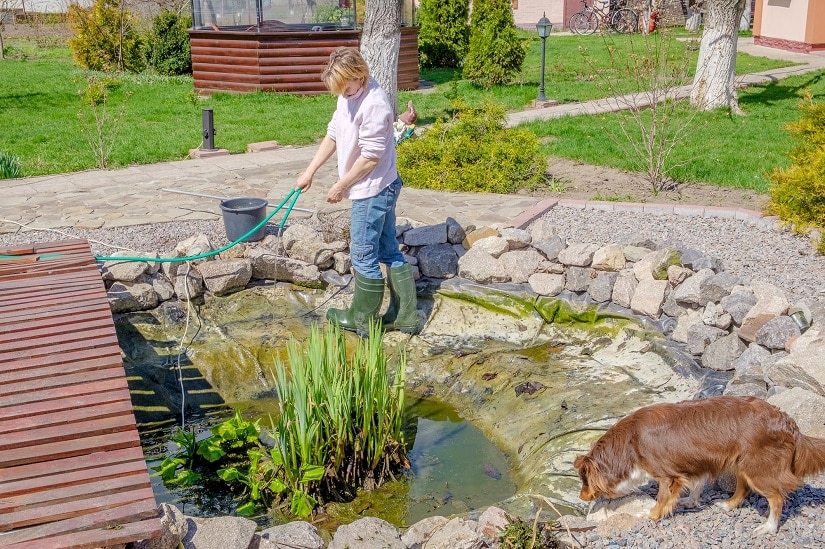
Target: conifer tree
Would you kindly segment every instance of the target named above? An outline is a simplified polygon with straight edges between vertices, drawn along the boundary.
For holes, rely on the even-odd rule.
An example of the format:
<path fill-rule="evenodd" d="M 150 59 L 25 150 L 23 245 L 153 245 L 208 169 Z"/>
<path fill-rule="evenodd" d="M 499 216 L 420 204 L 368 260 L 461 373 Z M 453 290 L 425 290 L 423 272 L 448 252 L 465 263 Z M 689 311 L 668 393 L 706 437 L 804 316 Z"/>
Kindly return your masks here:
<path fill-rule="evenodd" d="M 426 68 L 438 67 L 453 68 L 461 66 L 467 53 L 469 36 L 468 18 L 469 14 L 469 0 L 422 0 L 418 11 L 419 27 L 418 43 L 419 47 L 419 62 L 421 67 Z"/>
<path fill-rule="evenodd" d="M 469 50 L 463 69 L 463 77 L 484 88 L 494 85 L 507 83 L 515 73 L 520 72 L 526 53 L 525 47 L 518 38 L 509 0 L 474 0 L 471 23 Z"/>

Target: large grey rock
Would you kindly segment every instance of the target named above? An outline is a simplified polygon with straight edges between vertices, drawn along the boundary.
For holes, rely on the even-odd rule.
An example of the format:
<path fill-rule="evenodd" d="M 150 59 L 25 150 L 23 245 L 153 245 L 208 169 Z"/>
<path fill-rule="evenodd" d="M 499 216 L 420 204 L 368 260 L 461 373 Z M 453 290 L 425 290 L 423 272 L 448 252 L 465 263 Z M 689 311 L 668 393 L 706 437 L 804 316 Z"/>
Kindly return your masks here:
<path fill-rule="evenodd" d="M 408 549 L 422 549 L 424 545 L 431 537 L 434 532 L 445 525 L 450 520 L 445 517 L 441 516 L 433 516 L 420 520 L 408 528 L 401 537 L 402 541 Z"/>
<path fill-rule="evenodd" d="M 554 261 L 558 258 L 558 254 L 567 246 L 559 236 L 555 235 L 542 240 L 532 240 L 532 247 L 536 249 L 544 255 L 549 261 Z"/>
<path fill-rule="evenodd" d="M 479 516 L 478 521 L 477 531 L 485 541 L 497 540 L 502 532 L 506 529 L 510 522 L 506 512 L 501 508 L 494 506 L 490 506 Z"/>
<path fill-rule="evenodd" d="M 706 302 L 702 303 L 701 292 L 701 286 L 703 282 L 713 276 L 713 271 L 709 269 L 704 269 L 695 273 L 679 285 L 674 290 L 674 299 L 679 303 L 691 306 L 704 306 Z"/>
<path fill-rule="evenodd" d="M 739 286 L 733 289 L 730 294 L 719 301 L 723 311 L 730 314 L 735 325 L 740 326 L 745 317 L 755 304 L 757 300 L 752 290 L 748 287 Z"/>
<path fill-rule="evenodd" d="M 316 265 L 321 270 L 326 269 L 332 266 L 334 262 L 334 253 L 336 252 L 320 239 L 313 240 L 299 240 L 294 242 L 287 252 L 288 257 L 307 263 Z"/>
<path fill-rule="evenodd" d="M 726 271 L 715 274 L 703 280 L 700 285 L 700 298 L 699 305 L 704 305 L 710 302 L 718 302 L 723 298 L 729 295 L 734 287 L 738 285 L 740 280 L 738 276 Z"/>
<path fill-rule="evenodd" d="M 619 271 L 625 268 L 626 260 L 622 246 L 613 244 L 601 247 L 594 252 L 591 263 L 591 267 L 598 270 L 609 271 Z"/>
<path fill-rule="evenodd" d="M 318 241 L 323 241 L 322 234 L 306 224 L 291 224 L 284 229 L 280 239 L 280 244 L 285 250 L 289 251 L 297 242 Z"/>
<path fill-rule="evenodd" d="M 453 245 L 446 243 L 430 245 L 421 247 L 416 258 L 418 268 L 423 276 L 438 278 L 448 278 L 454 276 L 458 270 L 459 258 L 456 253 Z"/>
<path fill-rule="evenodd" d="M 765 365 L 771 354 L 767 349 L 757 344 L 751 344 L 747 348 L 733 363 L 735 373 L 731 383 L 743 384 L 746 383 L 754 383 L 766 386 L 765 373 Z"/>
<path fill-rule="evenodd" d="M 586 267 L 569 266 L 567 270 L 566 275 L 566 289 L 573 292 L 583 292 L 587 290 L 590 284 L 591 276 L 594 272 L 592 268 Z"/>
<path fill-rule="evenodd" d="M 260 248 L 250 249 L 247 254 L 252 266 L 252 277 L 258 279 L 265 279 L 289 282 L 299 285 L 318 288 L 322 286 L 321 273 L 317 266 L 286 257 L 280 256 Z"/>
<path fill-rule="evenodd" d="M 650 278 L 640 280 L 635 292 L 631 301 L 631 310 L 635 313 L 655 318 L 659 318 L 663 302 L 665 301 L 666 293 L 669 289 L 669 285 L 667 280 L 658 280 Z"/>
<path fill-rule="evenodd" d="M 144 282 L 116 282 L 107 290 L 107 296 L 112 313 L 132 312 L 136 311 L 154 309 L 158 304 L 158 296 L 151 284 Z"/>
<path fill-rule="evenodd" d="M 710 344 L 722 337 L 726 336 L 728 332 L 724 330 L 710 326 L 707 326 L 700 322 L 689 327 L 687 331 L 687 351 L 696 356 L 702 355 Z"/>
<path fill-rule="evenodd" d="M 632 269 L 623 269 L 618 275 L 614 283 L 611 298 L 614 303 L 625 308 L 630 308 L 633 295 L 635 292 L 638 283 Z"/>
<path fill-rule="evenodd" d="M 446 222 L 434 225 L 429 225 L 411 229 L 407 231 L 403 234 L 403 242 L 408 246 L 423 246 L 440 244 L 444 244 L 448 242 L 448 227 Z"/>
<path fill-rule="evenodd" d="M 723 265 L 720 259 L 708 257 L 705 253 L 698 250 L 688 248 L 688 249 L 681 249 L 681 264 L 686 267 L 694 271 L 697 271 L 707 269 L 717 272 L 723 271 Z"/>
<path fill-rule="evenodd" d="M 498 258 L 501 264 L 510 275 L 512 283 L 523 283 L 527 282 L 530 276 L 538 271 L 539 265 L 544 258 L 539 252 L 531 248 L 527 249 L 522 249 L 512 250 L 504 253 Z"/>
<path fill-rule="evenodd" d="M 158 506 L 158 511 L 161 528 L 161 536 L 156 538 L 141 540 L 134 543 L 134 549 L 178 549 L 182 541 L 186 536 L 189 528 L 189 524 L 186 516 L 175 506 L 167 503 L 163 503 Z"/>
<path fill-rule="evenodd" d="M 149 263 L 141 261 L 113 260 L 103 261 L 100 268 L 103 281 L 113 281 L 134 282 L 144 275 L 151 272 Z M 124 256 L 145 257 L 144 254 L 117 252 L 112 256 Z M 155 253 L 154 257 L 158 257 Z"/>
<path fill-rule="evenodd" d="M 474 246 L 463 256 L 458 261 L 458 275 L 469 280 L 482 284 L 486 284 L 502 282 L 507 282 L 510 277 L 506 270 L 497 259 L 485 251 L 478 249 Z"/>
<path fill-rule="evenodd" d="M 350 254 L 345 252 L 335 252 L 333 255 L 333 263 L 332 267 L 334 271 L 341 275 L 349 273 L 351 269 L 352 265 Z"/>
<path fill-rule="evenodd" d="M 175 294 L 174 287 L 165 276 L 158 272 L 152 274 L 147 278 L 143 280 L 151 285 L 157 295 L 159 303 L 173 298 Z"/>
<path fill-rule="evenodd" d="M 751 342 L 755 341 L 756 334 L 760 328 L 772 319 L 786 313 L 789 306 L 788 300 L 782 291 L 774 285 L 755 282 L 750 285 L 753 289 L 757 302 L 749 311 L 743 319 L 739 333 L 740 337 L 745 340 Z"/>
<path fill-rule="evenodd" d="M 447 233 L 447 242 L 451 244 L 461 244 L 466 237 L 466 233 L 461 224 L 451 217 L 447 217 L 445 222 Z"/>
<path fill-rule="evenodd" d="M 559 294 L 564 290 L 565 280 L 565 276 L 562 274 L 540 273 L 535 273 L 528 278 L 528 283 L 530 287 L 536 294 L 546 296 L 555 296 Z"/>
<path fill-rule="evenodd" d="M 767 388 L 765 383 L 733 383 L 733 379 L 725 388 L 723 395 L 740 396 L 751 396 L 763 399 L 767 398 Z"/>
<path fill-rule="evenodd" d="M 499 236 L 488 236 L 490 237 L 483 238 L 475 242 L 471 249 L 485 252 L 495 258 L 499 257 L 510 249 L 508 241 L 504 238 Z"/>
<path fill-rule="evenodd" d="M 820 438 L 825 438 L 825 396 L 797 387 L 788 390 L 769 397 L 767 401 L 792 417 L 799 427 L 803 434 Z"/>
<path fill-rule="evenodd" d="M 216 295 L 224 295 L 245 288 L 251 279 L 252 275 L 251 261 L 247 259 L 230 259 L 224 260 L 219 260 L 204 262 L 198 266 L 198 270 L 203 278 L 204 284 L 209 291 Z"/>
<path fill-rule="evenodd" d="M 175 247 L 173 251 L 172 257 L 192 257 L 208 253 L 214 251 L 215 249 L 207 236 L 203 234 L 197 234 L 178 243 Z"/>
<path fill-rule="evenodd" d="M 271 527 L 264 530 L 259 534 L 260 538 L 268 542 L 265 547 L 262 543 L 259 549 L 292 549 L 296 548 L 307 549 L 322 549 L 327 545 L 320 536 L 316 527 L 308 522 L 302 521 L 294 521 L 287 524 Z"/>
<path fill-rule="evenodd" d="M 825 396 L 825 360 L 821 357 L 825 357 L 825 330 L 810 328 L 804 333 L 791 345 L 789 354 L 767 367 L 767 376 L 770 384 L 790 387 L 800 387 Z"/>
<path fill-rule="evenodd" d="M 365 517 L 349 524 L 340 526 L 336 531 L 334 536 L 327 549 L 407 549 L 397 529 L 386 521 L 375 517 Z"/>
<path fill-rule="evenodd" d="M 640 281 L 647 279 L 660 280 L 666 280 L 668 267 L 680 264 L 680 257 L 679 253 L 676 249 L 668 247 L 650 253 L 645 256 L 632 267 L 636 278 Z"/>
<path fill-rule="evenodd" d="M 566 248 L 560 251 L 557 258 L 560 263 L 569 266 L 586 267 L 590 266 L 594 254 L 599 247 L 598 245 L 591 243 L 570 242 Z"/>
<path fill-rule="evenodd" d="M 702 366 L 718 371 L 726 371 L 734 369 L 734 361 L 745 351 L 746 347 L 745 343 L 735 334 L 731 334 L 719 338 L 712 342 L 706 347 L 702 357 Z"/>
<path fill-rule="evenodd" d="M 677 317 L 677 323 L 670 337 L 673 341 L 684 343 L 688 343 L 690 330 L 694 326 L 705 326 L 702 320 L 702 313 L 697 310 L 693 310 L 687 309 L 685 313 Z M 704 350 L 705 344 L 704 342 L 702 345 L 702 350 Z M 716 332 L 720 334 L 723 332 Z"/>
<path fill-rule="evenodd" d="M 769 349 L 785 349 L 789 340 L 801 334 L 800 328 L 793 319 L 785 315 L 781 315 L 770 320 L 763 325 L 755 334 L 755 343 L 763 346 Z"/>
<path fill-rule="evenodd" d="M 627 245 L 623 247 L 623 252 L 625 256 L 626 261 L 630 262 L 635 263 L 639 261 L 645 257 L 645 256 L 653 251 L 653 248 L 642 247 L 642 246 Z"/>
<path fill-rule="evenodd" d="M 678 265 L 670 265 L 667 270 L 667 278 L 672 287 L 676 287 L 693 274 L 693 271 L 685 267 Z"/>
<path fill-rule="evenodd" d="M 213 518 L 198 518 L 188 517 L 189 526 L 187 534 L 182 541 L 183 549 L 247 549 L 252 541 L 257 527 L 254 521 L 240 517 L 232 517 L 225 516 Z"/>
<path fill-rule="evenodd" d="M 473 521 L 463 519 L 458 517 L 450 520 L 447 524 L 436 530 L 430 538 L 424 545 L 424 549 L 475 549 L 480 546 L 482 542 L 481 537 L 477 531 L 477 524 Z"/>
<path fill-rule="evenodd" d="M 508 242 L 509 249 L 512 250 L 522 249 L 527 247 L 531 244 L 532 238 L 528 230 L 509 227 L 500 229 L 500 236 Z"/>
<path fill-rule="evenodd" d="M 183 266 L 179 270 L 174 282 L 175 293 L 180 300 L 188 301 L 202 296 L 204 292 L 204 288 L 203 279 L 200 273 L 196 268 Z"/>
<path fill-rule="evenodd" d="M 533 242 L 539 241 L 548 240 L 556 236 L 555 226 L 546 218 L 542 217 L 531 223 L 528 229 Z"/>
<path fill-rule="evenodd" d="M 591 298 L 596 302 L 603 303 L 611 300 L 615 283 L 619 276 L 619 272 L 601 271 L 595 270 L 589 285 L 587 291 Z"/>
<path fill-rule="evenodd" d="M 654 499 L 643 493 L 638 492 L 619 498 L 609 499 L 601 498 L 592 505 L 585 520 L 601 523 L 617 515 L 628 515 L 640 519 L 647 519 L 650 511 L 655 503 Z"/>

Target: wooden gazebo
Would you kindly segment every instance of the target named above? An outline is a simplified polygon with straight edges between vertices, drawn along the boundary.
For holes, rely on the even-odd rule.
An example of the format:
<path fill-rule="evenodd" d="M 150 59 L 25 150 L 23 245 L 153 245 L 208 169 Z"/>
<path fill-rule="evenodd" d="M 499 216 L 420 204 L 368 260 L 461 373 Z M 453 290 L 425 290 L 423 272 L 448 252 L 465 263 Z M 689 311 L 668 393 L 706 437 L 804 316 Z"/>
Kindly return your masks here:
<path fill-rule="evenodd" d="M 339 46 L 359 46 L 361 33 L 357 26 L 359 13 L 353 0 L 334 0 L 334 5 L 308 0 L 271 0 L 266 4 L 261 0 L 241 0 L 220 2 L 213 0 L 193 0 L 193 28 L 189 30 L 195 91 L 207 94 L 219 91 L 246 92 L 259 90 L 295 93 L 307 95 L 327 93 L 320 75 L 332 51 Z M 398 68 L 398 88 L 404 90 L 417 89 L 419 85 L 417 27 L 412 26 L 413 16 L 412 0 L 404 0 L 404 12 Z"/>

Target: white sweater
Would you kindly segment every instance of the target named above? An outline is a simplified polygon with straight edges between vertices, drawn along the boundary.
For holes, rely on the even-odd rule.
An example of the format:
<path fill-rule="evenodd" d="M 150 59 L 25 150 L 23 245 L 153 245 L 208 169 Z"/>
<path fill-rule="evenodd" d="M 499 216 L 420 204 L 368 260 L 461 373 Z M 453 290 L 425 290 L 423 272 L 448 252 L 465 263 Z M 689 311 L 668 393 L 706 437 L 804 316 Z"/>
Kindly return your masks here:
<path fill-rule="evenodd" d="M 336 142 L 339 178 L 344 176 L 354 164 L 359 156 L 370 159 L 379 159 L 378 164 L 372 172 L 349 188 L 347 197 L 352 200 L 372 197 L 378 194 L 398 177 L 396 165 L 396 153 L 393 134 L 393 110 L 386 94 L 374 79 L 370 78 L 365 89 L 350 97 L 339 96 L 336 109 L 327 129 L 327 135 Z"/>

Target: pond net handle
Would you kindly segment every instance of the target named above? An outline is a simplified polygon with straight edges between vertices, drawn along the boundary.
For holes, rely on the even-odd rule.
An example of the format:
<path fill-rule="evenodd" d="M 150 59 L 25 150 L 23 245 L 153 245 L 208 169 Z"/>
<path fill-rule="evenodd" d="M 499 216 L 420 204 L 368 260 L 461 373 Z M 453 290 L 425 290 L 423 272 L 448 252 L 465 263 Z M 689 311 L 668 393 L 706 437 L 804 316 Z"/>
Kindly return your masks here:
<path fill-rule="evenodd" d="M 279 226 L 279 234 L 281 233 L 288 217 L 302 191 L 296 188 L 291 190 L 281 202 L 260 222 L 246 233 L 234 241 L 216 250 L 196 255 L 176 258 L 168 257 L 167 258 L 130 256 L 94 256 L 95 261 L 133 261 L 156 262 L 181 262 L 192 261 L 209 257 L 216 255 L 238 244 L 258 230 L 262 227 L 291 199 L 290 203 Z"/>

